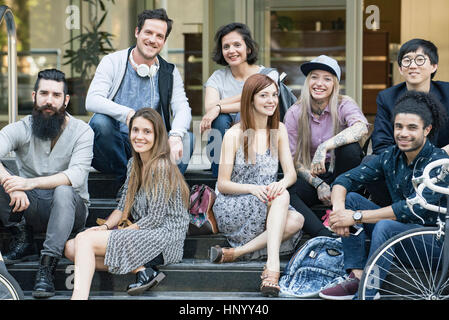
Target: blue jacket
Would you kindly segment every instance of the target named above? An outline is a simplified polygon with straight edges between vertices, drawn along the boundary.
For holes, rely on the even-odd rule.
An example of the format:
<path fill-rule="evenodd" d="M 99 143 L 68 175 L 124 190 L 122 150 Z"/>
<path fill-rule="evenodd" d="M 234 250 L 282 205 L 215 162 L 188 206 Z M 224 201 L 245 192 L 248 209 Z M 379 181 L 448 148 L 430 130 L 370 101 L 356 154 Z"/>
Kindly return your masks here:
<path fill-rule="evenodd" d="M 395 144 L 393 134 L 392 111 L 398 98 L 407 92 L 406 82 L 404 82 L 397 85 L 379 92 L 376 102 L 377 102 L 377 112 L 374 125 L 374 130 L 372 134 L 372 145 L 374 154 L 380 154 L 386 150 L 390 146 Z M 444 106 L 448 115 L 449 115 L 449 82 L 437 81 L 431 81 L 430 89 L 430 93 L 434 95 Z M 449 144 L 449 122 L 441 128 L 439 132 L 436 132 L 431 141 L 436 146 L 440 148 Z"/>
<path fill-rule="evenodd" d="M 436 160 L 449 157 L 445 151 L 436 147 L 427 140 L 424 146 L 414 160 L 408 166 L 405 154 L 395 145 L 385 149 L 383 153 L 367 162 L 338 176 L 333 185 L 342 185 L 349 192 L 358 190 L 362 187 L 374 182 L 385 180 L 390 195 L 392 200 L 392 207 L 397 221 L 405 223 L 414 223 L 424 225 L 435 225 L 437 220 L 438 213 L 423 208 L 419 205 L 414 205 L 413 209 L 416 215 L 409 209 L 406 203 L 407 198 L 413 198 L 417 195 L 412 184 L 412 176 L 416 177 L 421 176 L 426 165 Z M 446 207 L 446 195 L 434 192 L 427 188 L 425 188 L 422 194 L 428 203 L 441 206 Z M 440 186 L 447 187 L 449 178 L 448 177 L 443 181 L 436 184 Z M 430 177 L 434 177 L 439 172 L 440 168 L 435 168 L 430 173 Z"/>

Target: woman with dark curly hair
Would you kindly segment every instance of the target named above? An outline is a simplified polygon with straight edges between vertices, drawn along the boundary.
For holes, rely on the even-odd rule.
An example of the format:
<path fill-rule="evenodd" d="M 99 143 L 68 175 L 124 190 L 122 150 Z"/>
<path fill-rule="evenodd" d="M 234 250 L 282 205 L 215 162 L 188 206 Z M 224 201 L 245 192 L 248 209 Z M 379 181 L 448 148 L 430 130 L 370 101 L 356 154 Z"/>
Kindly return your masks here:
<path fill-rule="evenodd" d="M 237 119 L 237 115 L 240 111 L 241 92 L 246 79 L 252 75 L 261 72 L 265 67 L 256 64 L 258 57 L 258 45 L 252 38 L 250 30 L 245 24 L 239 23 L 231 23 L 220 28 L 215 35 L 215 47 L 213 55 L 213 60 L 217 63 L 226 67 L 214 72 L 207 81 L 205 85 L 205 114 L 202 119 L 201 124 L 201 132 L 210 129 L 215 129 L 210 132 L 207 149 L 207 153 L 210 158 L 212 171 L 214 177 L 218 177 L 218 164 L 220 157 L 220 152 L 221 144 L 225 131 L 230 128 Z M 268 75 L 277 81 L 278 75 L 277 71 L 273 70 Z"/>

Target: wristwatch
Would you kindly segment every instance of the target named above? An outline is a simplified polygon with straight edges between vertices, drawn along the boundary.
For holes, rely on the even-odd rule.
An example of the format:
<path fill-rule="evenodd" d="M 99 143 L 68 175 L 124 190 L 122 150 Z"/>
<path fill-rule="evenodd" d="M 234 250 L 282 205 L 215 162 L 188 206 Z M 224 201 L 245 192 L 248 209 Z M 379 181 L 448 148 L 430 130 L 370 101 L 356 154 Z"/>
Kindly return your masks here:
<path fill-rule="evenodd" d="M 173 133 L 171 132 L 167 135 L 170 137 L 177 137 L 181 138 L 182 141 L 182 137 L 183 138 L 181 134 L 173 132 Z"/>
<path fill-rule="evenodd" d="M 354 221 L 358 224 L 362 223 L 363 215 L 363 214 L 361 210 L 357 210 L 353 213 L 352 217 Z"/>

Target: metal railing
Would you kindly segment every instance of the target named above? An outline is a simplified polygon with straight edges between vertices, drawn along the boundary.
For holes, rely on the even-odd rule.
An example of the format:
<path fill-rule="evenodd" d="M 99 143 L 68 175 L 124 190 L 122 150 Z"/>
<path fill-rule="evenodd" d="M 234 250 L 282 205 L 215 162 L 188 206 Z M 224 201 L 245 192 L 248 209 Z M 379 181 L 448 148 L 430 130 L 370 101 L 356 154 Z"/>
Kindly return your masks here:
<path fill-rule="evenodd" d="M 8 6 L 2 5 L 0 8 L 0 26 L 4 19 L 6 20 L 6 24 L 8 36 L 8 113 L 9 123 L 13 123 L 17 120 L 18 114 L 17 75 L 17 61 L 16 32 L 16 28 L 13 14 L 11 10 Z"/>

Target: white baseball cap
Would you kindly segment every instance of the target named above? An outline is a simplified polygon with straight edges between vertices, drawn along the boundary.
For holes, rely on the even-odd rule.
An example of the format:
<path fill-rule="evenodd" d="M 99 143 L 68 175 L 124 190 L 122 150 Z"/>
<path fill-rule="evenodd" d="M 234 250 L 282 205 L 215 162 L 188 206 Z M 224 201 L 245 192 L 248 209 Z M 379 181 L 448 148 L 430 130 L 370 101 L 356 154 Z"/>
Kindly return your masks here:
<path fill-rule="evenodd" d="M 305 63 L 300 66 L 300 68 L 304 75 L 307 76 L 311 70 L 322 70 L 327 71 L 333 74 L 337 77 L 338 81 L 340 81 L 341 74 L 341 70 L 336 60 L 328 56 L 324 55 L 320 55 L 311 61 Z"/>

